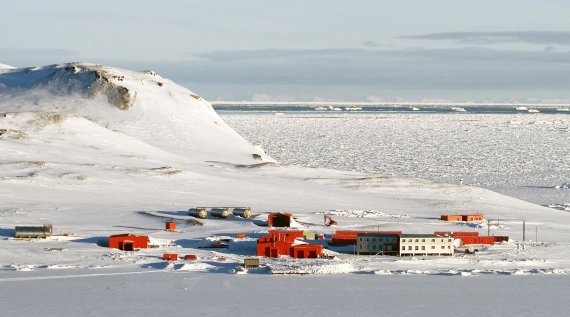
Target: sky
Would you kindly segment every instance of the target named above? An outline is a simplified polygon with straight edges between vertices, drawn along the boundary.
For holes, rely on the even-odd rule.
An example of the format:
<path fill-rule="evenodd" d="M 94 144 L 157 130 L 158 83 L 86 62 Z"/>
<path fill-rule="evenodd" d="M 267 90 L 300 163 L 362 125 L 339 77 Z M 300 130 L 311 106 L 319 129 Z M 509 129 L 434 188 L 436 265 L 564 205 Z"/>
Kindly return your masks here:
<path fill-rule="evenodd" d="M 138 0 L 60 1 L 0 0 L 0 63 L 23 67 L 81 61 L 137 70 L 151 69 L 187 87 L 211 101 L 361 101 L 384 102 L 473 102 L 570 103 L 570 5 L 568 1 L 487 0 L 475 1 L 448 0 L 383 1 L 379 0 L 263 1 L 156 1 Z"/>

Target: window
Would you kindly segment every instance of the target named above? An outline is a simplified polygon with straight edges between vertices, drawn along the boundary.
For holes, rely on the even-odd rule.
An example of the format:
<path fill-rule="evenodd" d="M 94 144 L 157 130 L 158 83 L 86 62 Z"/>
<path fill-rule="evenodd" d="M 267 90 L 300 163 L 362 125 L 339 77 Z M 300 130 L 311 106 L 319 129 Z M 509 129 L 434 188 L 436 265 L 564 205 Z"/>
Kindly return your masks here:
<path fill-rule="evenodd" d="M 419 247 L 417 246 L 415 246 L 415 250 L 419 250 Z"/>
<path fill-rule="evenodd" d="M 419 242 L 419 239 L 415 239 L 415 242 Z"/>
<path fill-rule="evenodd" d="M 408 246 L 408 250 L 412 250 L 412 246 Z"/>
<path fill-rule="evenodd" d="M 435 250 L 435 246 L 431 246 L 432 251 L 434 248 Z"/>
<path fill-rule="evenodd" d="M 432 242 L 435 242 L 435 239 L 432 239 Z"/>
<path fill-rule="evenodd" d="M 425 250 L 425 246 L 422 246 L 421 249 L 424 250 Z"/>
<path fill-rule="evenodd" d="M 425 239 L 421 239 L 421 242 L 425 242 Z"/>
<path fill-rule="evenodd" d="M 383 238 L 379 238 L 379 241 L 382 242 L 385 240 Z"/>
<path fill-rule="evenodd" d="M 451 239 L 448 239 L 448 242 L 451 242 Z"/>
<path fill-rule="evenodd" d="M 376 240 L 376 238 L 371 238 L 373 239 L 371 240 L 375 242 Z"/>
<path fill-rule="evenodd" d="M 404 246 L 401 247 L 403 251 L 404 250 L 407 248 Z"/>
<path fill-rule="evenodd" d="M 451 248 L 448 244 L 447 248 L 450 249 Z"/>
<path fill-rule="evenodd" d="M 441 249 L 445 249 L 445 246 L 441 246 Z"/>

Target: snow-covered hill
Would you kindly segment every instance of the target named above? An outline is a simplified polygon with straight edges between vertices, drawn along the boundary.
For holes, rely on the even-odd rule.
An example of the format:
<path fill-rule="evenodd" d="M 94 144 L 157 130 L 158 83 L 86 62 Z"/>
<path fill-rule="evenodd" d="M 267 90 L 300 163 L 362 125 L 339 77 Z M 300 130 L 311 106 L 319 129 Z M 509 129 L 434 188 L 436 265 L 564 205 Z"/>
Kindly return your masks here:
<path fill-rule="evenodd" d="M 185 161 L 217 161 L 248 164 L 256 162 L 253 155 L 264 160 L 271 160 L 258 148 L 251 145 L 225 124 L 212 109 L 211 105 L 196 94 L 151 71 L 135 72 L 98 65 L 79 63 L 66 64 L 22 69 L 10 69 L 6 67 L 0 74 L 0 108 L 2 128 L 7 129 L 2 136 L 3 140 L 25 140 L 42 144 L 51 132 L 60 135 L 54 139 L 73 142 L 68 148 L 88 147 L 102 151 L 115 147 L 122 153 L 147 157 L 155 155 L 176 155 Z M 56 143 L 54 147 L 50 145 L 42 149 L 42 155 L 49 157 L 68 156 Z M 89 158 L 93 160 L 97 159 L 97 150 Z M 48 154 L 53 148 L 57 149 L 57 153 Z M 33 146 L 35 152 L 40 148 Z"/>

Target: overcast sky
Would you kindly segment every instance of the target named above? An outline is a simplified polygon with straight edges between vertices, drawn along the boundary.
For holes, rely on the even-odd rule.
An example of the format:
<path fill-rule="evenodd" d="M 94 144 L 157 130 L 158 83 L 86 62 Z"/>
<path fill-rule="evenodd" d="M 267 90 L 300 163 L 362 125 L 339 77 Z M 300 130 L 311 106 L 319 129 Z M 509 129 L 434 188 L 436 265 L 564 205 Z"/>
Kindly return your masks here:
<path fill-rule="evenodd" d="M 477 1 L 379 1 L 336 1 L 332 0 L 314 1 L 214 1 L 133 1 L 19 0 L 0 2 L 0 63 L 21 67 L 78 61 L 98 63 L 138 70 L 151 69 L 186 86 L 210 100 L 304 101 L 309 100 L 357 101 L 570 102 L 570 1 L 483 0 Z"/>

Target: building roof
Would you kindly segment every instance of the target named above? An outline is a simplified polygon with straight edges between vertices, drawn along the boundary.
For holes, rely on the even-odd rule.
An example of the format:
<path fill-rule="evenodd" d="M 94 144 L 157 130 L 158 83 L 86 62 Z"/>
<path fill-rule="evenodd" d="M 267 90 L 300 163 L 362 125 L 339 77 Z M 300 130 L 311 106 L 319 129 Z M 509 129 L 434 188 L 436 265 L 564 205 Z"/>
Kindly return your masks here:
<path fill-rule="evenodd" d="M 383 232 L 375 233 L 368 232 L 366 233 L 358 233 L 357 236 L 360 237 L 372 237 L 387 236 L 392 237 L 401 235 L 402 234 L 394 233 L 381 233 Z"/>
<path fill-rule="evenodd" d="M 291 217 L 292 215 L 291 213 L 285 212 L 275 212 L 277 213 L 272 213 L 268 216 L 275 217 Z"/>
<path fill-rule="evenodd" d="M 400 237 L 403 238 L 433 238 L 442 237 L 434 234 L 401 234 Z"/>

